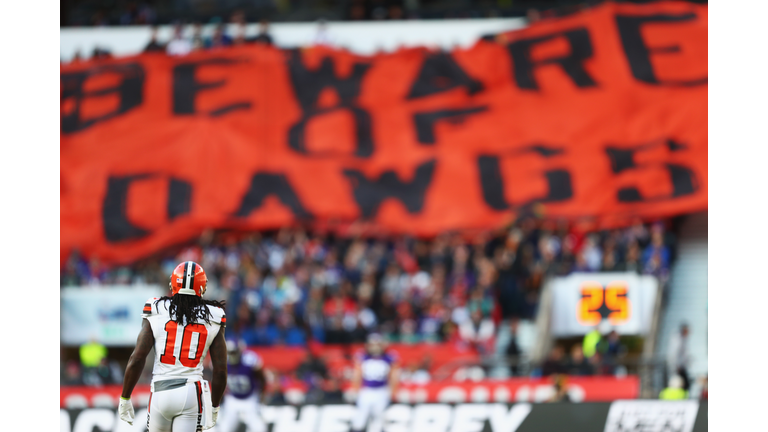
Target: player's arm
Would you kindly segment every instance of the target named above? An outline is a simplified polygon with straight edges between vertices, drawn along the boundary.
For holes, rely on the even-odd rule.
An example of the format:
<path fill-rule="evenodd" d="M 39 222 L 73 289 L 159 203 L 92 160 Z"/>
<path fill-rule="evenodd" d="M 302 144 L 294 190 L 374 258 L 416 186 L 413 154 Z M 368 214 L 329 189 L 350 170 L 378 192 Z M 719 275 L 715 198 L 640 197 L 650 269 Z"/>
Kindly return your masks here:
<path fill-rule="evenodd" d="M 400 381 L 400 364 L 398 360 L 394 360 L 391 366 L 389 377 L 389 385 L 392 397 L 394 398 L 398 390 L 399 385 Z"/>
<path fill-rule="evenodd" d="M 121 396 L 125 399 L 130 399 L 132 392 L 140 377 L 145 365 L 146 358 L 154 345 L 154 338 L 150 323 L 147 319 L 143 320 L 142 328 L 138 336 L 136 345 L 130 357 L 125 370 L 123 387 Z"/>
<path fill-rule="evenodd" d="M 355 359 L 353 367 L 353 373 L 352 378 L 350 383 L 352 392 L 356 393 L 359 391 L 362 384 L 362 364 L 360 359 Z"/>
<path fill-rule="evenodd" d="M 227 354 L 225 338 L 225 327 L 222 326 L 212 343 L 210 349 L 212 368 L 211 397 L 213 407 L 218 407 L 225 392 L 227 379 Z"/>
<path fill-rule="evenodd" d="M 260 402 L 263 404 L 266 399 L 268 387 L 268 379 L 266 371 L 264 367 L 260 364 L 253 367 L 253 373 L 254 377 L 259 384 L 262 390 L 260 396 Z"/>

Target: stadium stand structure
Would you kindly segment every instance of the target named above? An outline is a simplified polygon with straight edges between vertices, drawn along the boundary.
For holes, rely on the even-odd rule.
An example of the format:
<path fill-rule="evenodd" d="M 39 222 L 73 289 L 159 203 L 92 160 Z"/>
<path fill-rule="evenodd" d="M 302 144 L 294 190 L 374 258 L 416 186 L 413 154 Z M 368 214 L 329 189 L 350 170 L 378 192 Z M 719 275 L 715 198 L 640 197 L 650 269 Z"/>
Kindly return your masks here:
<path fill-rule="evenodd" d="M 671 268 L 671 275 L 662 320 L 657 347 L 657 358 L 666 359 L 667 350 L 671 336 L 678 331 L 681 323 L 687 323 L 690 330 L 690 353 L 692 360 L 689 373 L 695 378 L 706 374 L 708 369 L 707 336 L 708 320 L 707 316 L 708 282 L 708 212 L 702 212 L 689 215 L 680 227 L 677 257 Z"/>

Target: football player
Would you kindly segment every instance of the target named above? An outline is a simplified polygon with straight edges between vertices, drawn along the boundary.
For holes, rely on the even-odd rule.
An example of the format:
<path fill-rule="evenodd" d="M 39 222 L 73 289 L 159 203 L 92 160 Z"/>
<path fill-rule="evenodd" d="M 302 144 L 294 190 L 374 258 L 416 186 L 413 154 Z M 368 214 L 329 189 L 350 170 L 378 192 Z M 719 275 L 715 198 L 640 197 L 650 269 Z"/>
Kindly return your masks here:
<path fill-rule="evenodd" d="M 221 414 L 221 420 L 217 429 L 221 432 L 233 432 L 238 424 L 238 420 L 245 422 L 247 432 L 266 432 L 266 426 L 259 414 L 259 408 L 265 394 L 267 378 L 261 358 L 255 353 L 246 349 L 245 344 L 241 341 L 227 340 L 228 367 L 228 391 L 224 397 Z"/>
<path fill-rule="evenodd" d="M 178 265 L 170 276 L 170 296 L 149 299 L 144 306 L 142 327 L 135 347 L 126 368 L 118 412 L 121 419 L 133 425 L 135 415 L 130 397 L 143 369 L 148 354 L 154 346 L 155 356 L 148 411 L 147 428 L 149 432 L 198 432 L 215 424 L 227 381 L 225 329 L 226 319 L 223 302 L 202 299 L 207 287 L 207 277 L 202 267 L 194 262 L 188 261 Z M 203 360 L 210 349 L 213 370 L 211 386 L 203 379 Z M 210 420 L 204 422 L 203 415 Z"/>
<path fill-rule="evenodd" d="M 357 393 L 356 411 L 352 420 L 351 432 L 362 432 L 370 418 L 371 422 L 369 432 L 381 432 L 383 425 L 383 418 L 384 412 L 397 388 L 399 376 L 399 366 L 397 358 L 394 354 L 386 352 L 384 339 L 378 334 L 370 334 L 367 340 L 365 353 L 356 356 L 351 390 Z"/>

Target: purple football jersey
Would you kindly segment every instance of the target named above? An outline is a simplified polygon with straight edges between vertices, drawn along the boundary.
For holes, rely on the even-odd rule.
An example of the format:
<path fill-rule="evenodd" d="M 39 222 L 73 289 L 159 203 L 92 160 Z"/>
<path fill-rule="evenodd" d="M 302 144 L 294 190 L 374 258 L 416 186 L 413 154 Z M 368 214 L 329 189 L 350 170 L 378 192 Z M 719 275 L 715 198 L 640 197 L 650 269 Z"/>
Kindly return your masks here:
<path fill-rule="evenodd" d="M 362 377 L 362 386 L 370 388 L 379 388 L 387 385 L 390 371 L 395 360 L 394 355 L 387 353 L 377 356 L 372 356 L 367 353 L 358 356 L 361 365 Z"/>
<path fill-rule="evenodd" d="M 254 377 L 253 371 L 255 367 L 261 365 L 261 359 L 254 352 L 246 351 L 241 356 L 238 362 L 228 364 L 227 369 L 227 386 L 230 394 L 236 398 L 240 399 L 244 399 L 259 391 L 257 382 Z"/>

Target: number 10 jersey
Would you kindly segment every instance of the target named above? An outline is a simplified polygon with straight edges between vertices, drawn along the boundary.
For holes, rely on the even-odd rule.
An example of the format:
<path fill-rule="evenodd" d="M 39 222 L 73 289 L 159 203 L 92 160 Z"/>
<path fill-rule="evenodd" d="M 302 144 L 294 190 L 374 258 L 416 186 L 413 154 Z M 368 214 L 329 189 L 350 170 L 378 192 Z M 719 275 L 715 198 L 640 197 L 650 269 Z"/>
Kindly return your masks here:
<path fill-rule="evenodd" d="M 142 317 L 150 322 L 155 341 L 154 347 L 155 355 L 153 370 L 153 382 L 162 380 L 178 378 L 203 378 L 203 361 L 212 342 L 218 333 L 221 327 L 226 326 L 226 317 L 223 309 L 210 305 L 205 305 L 211 312 L 210 324 L 202 320 L 194 323 L 179 324 L 171 318 L 169 312 L 170 300 L 156 302 L 159 298 L 150 298 L 144 306 Z"/>

